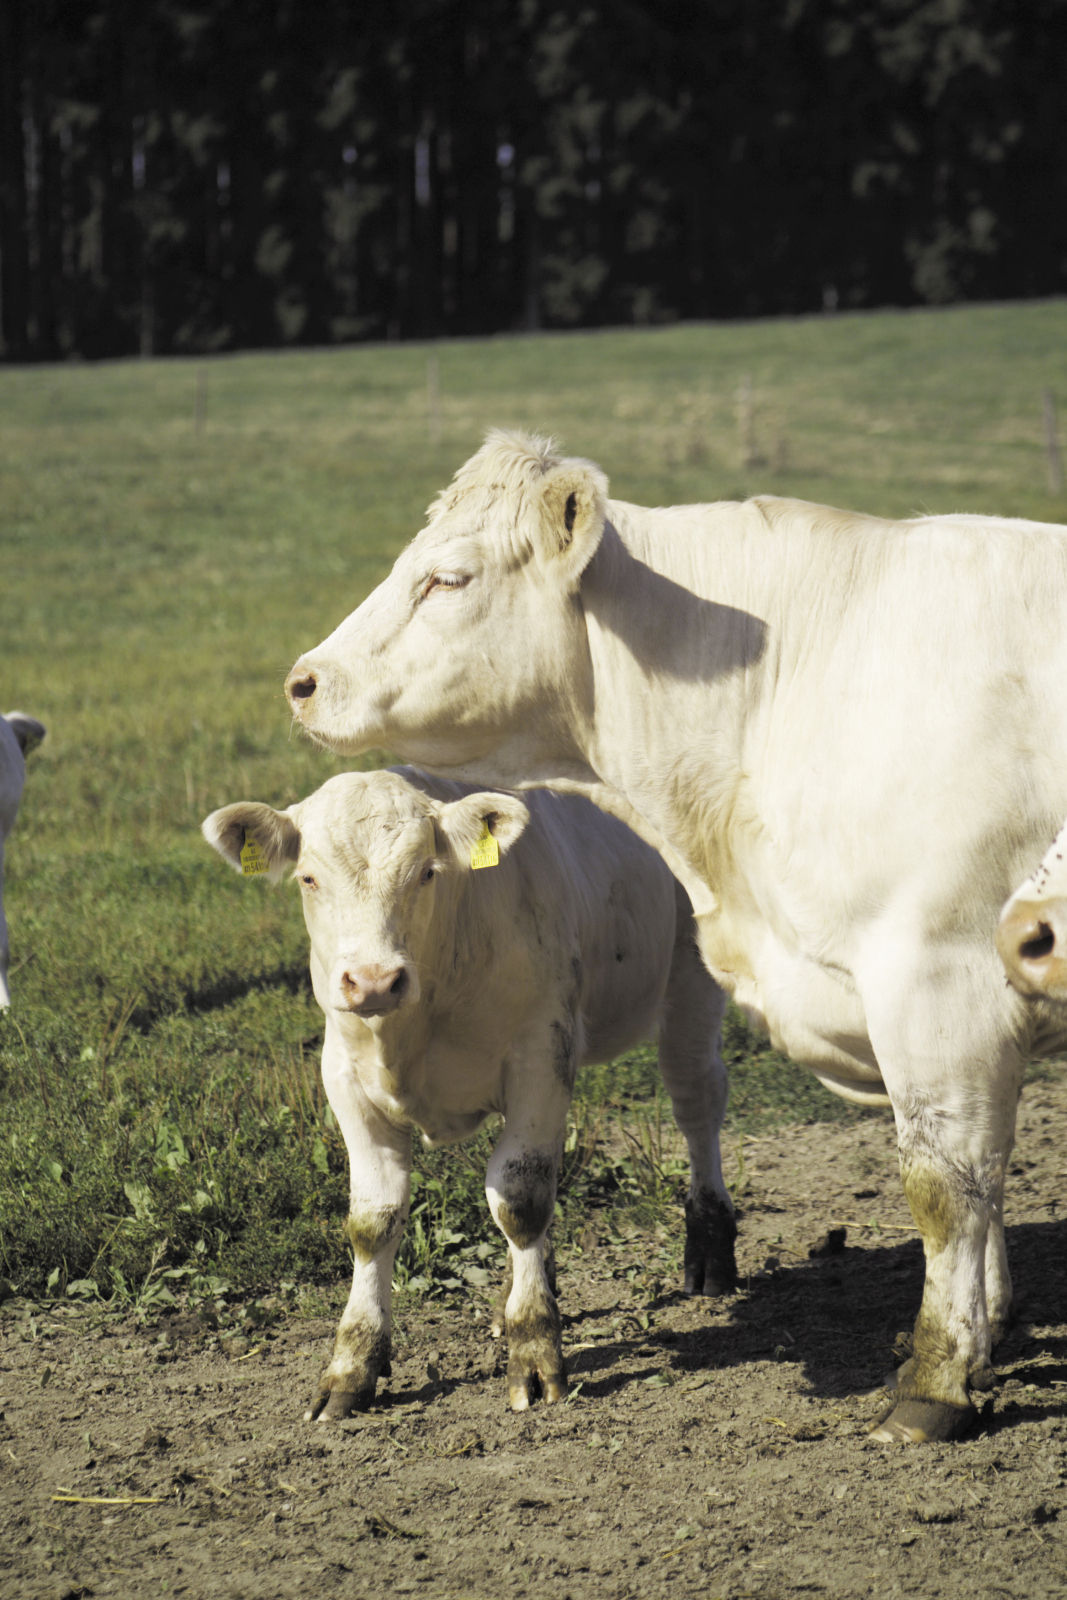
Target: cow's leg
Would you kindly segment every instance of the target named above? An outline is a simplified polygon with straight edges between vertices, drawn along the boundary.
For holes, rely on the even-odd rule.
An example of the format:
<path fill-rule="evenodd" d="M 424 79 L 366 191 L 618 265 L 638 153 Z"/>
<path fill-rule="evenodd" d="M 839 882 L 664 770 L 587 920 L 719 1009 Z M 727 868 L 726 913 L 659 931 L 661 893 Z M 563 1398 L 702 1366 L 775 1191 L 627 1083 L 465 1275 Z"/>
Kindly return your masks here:
<path fill-rule="evenodd" d="M 506 1332 L 509 1356 L 507 1380 L 510 1408 L 524 1411 L 540 1393 L 548 1402 L 562 1398 L 567 1389 L 559 1311 L 548 1270 L 551 1260 L 547 1236 L 553 1216 L 560 1159 L 575 1067 L 573 1022 L 557 1025 L 513 1053 L 507 1068 L 505 1125 L 487 1166 L 486 1189 L 489 1209 L 508 1242 L 510 1282 L 501 1318 L 498 1306 L 493 1325 L 494 1333 Z"/>
<path fill-rule="evenodd" d="M 872 1033 L 894 1109 L 904 1190 L 923 1243 L 926 1270 L 923 1298 L 913 1332 L 913 1353 L 898 1372 L 894 1406 L 872 1432 L 882 1442 L 916 1442 L 954 1438 L 967 1431 L 975 1416 L 972 1394 L 989 1388 L 994 1380 L 990 1351 L 1006 1320 L 1011 1294 L 1003 1237 L 1004 1177 L 1013 1142 L 1022 1063 L 1013 1046 L 994 1035 L 987 995 L 969 995 L 970 1009 L 943 982 L 913 994 L 910 1017 L 893 1031 L 908 1052 L 896 1054 Z M 925 1011 L 930 1027 L 924 1038 L 919 1028 Z"/>
<path fill-rule="evenodd" d="M 679 927 L 669 976 L 659 1040 L 659 1066 L 676 1121 L 687 1142 L 690 1166 L 690 1185 L 685 1207 L 684 1291 L 689 1295 L 730 1293 L 737 1285 L 734 1243 L 737 1231 L 733 1205 L 723 1179 L 720 1140 L 728 1093 L 728 1077 L 721 1053 L 721 1025 L 727 998 L 708 973 L 699 954 L 694 927 L 683 892 L 679 889 Z"/>
<path fill-rule="evenodd" d="M 332 1037 L 329 1021 L 321 1066 L 326 1093 L 345 1140 L 350 1169 L 350 1200 L 346 1229 L 354 1257 L 352 1288 L 337 1330 L 334 1351 L 305 1419 L 326 1421 L 342 1418 L 372 1404 L 379 1376 L 389 1376 L 391 1349 L 391 1304 L 393 1267 L 408 1210 L 410 1191 L 411 1135 L 386 1121 L 366 1097 L 342 1046 Z"/>

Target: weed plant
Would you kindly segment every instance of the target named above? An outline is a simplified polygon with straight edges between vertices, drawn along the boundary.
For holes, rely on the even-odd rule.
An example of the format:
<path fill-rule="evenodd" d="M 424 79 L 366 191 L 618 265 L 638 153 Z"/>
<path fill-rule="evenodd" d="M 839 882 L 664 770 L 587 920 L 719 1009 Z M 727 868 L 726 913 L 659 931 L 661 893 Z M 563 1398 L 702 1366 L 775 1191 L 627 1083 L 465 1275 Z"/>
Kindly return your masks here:
<path fill-rule="evenodd" d="M 786 492 L 883 513 L 968 509 L 1064 519 L 1067 507 L 1047 486 L 1043 392 L 1067 396 L 1067 303 L 298 353 L 0 371 L 1 709 L 18 706 L 46 722 L 49 738 L 31 759 L 24 807 L 6 859 L 14 1008 L 0 1019 L 0 1274 L 21 1294 L 97 1298 L 151 1309 L 182 1293 L 247 1295 L 283 1283 L 344 1280 L 345 1153 L 316 1077 L 322 1024 L 307 983 L 305 938 L 296 894 L 238 881 L 201 842 L 198 823 L 211 808 L 244 797 L 289 804 L 347 765 L 291 736 L 281 688 L 289 664 L 359 602 L 421 523 L 424 507 L 491 425 L 529 426 L 602 463 L 618 496 L 654 503 Z M 577 1240 L 592 1211 L 610 1229 L 635 1211 L 665 1220 L 679 1241 L 684 1159 L 649 1048 L 581 1075 L 568 1142 L 558 1233 Z M 417 1153 L 411 1219 L 396 1276 L 419 1293 L 487 1283 L 502 1255 L 481 1191 L 491 1129 L 460 1149 Z M 759 1042 L 732 1013 L 725 1042 L 732 1083 L 726 1166 L 745 1132 L 812 1117 L 857 1115 Z"/>

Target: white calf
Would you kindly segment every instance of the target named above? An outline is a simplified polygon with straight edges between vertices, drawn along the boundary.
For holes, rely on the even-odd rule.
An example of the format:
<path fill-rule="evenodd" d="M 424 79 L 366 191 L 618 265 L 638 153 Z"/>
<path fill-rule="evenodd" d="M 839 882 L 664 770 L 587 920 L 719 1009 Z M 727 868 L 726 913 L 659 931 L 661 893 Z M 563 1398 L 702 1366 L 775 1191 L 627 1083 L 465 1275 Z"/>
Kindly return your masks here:
<path fill-rule="evenodd" d="M 490 1209 L 509 1246 L 511 1283 L 495 1330 L 508 1334 L 510 1406 L 523 1410 L 540 1390 L 551 1401 L 567 1389 L 558 1310 L 545 1267 L 545 1252 L 575 1071 L 583 1062 L 608 1060 L 659 1026 L 660 1067 L 691 1156 L 685 1271 L 688 1291 L 712 1293 L 735 1286 L 733 1209 L 722 1180 L 718 1139 L 726 1100 L 725 1073 L 717 1045 L 724 999 L 700 962 L 688 900 L 657 856 L 623 825 L 580 798 L 478 791 L 408 771 L 340 775 L 285 812 L 252 802 L 223 807 L 203 823 L 206 839 L 239 869 L 278 877 L 289 868 L 302 888 L 314 991 L 327 1019 L 321 1073 L 347 1145 L 352 1183 L 347 1229 L 355 1259 L 353 1283 L 333 1353 L 307 1417 L 337 1418 L 372 1402 L 378 1378 L 389 1371 L 392 1269 L 408 1209 L 413 1129 L 429 1144 L 460 1140 L 496 1111 L 505 1119 L 485 1180 Z"/>

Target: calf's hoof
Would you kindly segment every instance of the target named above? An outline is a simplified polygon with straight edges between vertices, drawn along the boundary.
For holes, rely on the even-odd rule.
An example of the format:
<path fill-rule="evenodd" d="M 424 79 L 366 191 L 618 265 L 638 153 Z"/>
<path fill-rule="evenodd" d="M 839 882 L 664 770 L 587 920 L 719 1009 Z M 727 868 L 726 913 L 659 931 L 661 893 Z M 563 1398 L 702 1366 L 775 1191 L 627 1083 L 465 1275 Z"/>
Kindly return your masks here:
<path fill-rule="evenodd" d="M 685 1206 L 684 1292 L 689 1296 L 726 1294 L 736 1291 L 738 1281 L 734 1247 L 737 1227 L 733 1212 L 718 1196 L 708 1190 L 686 1199 Z"/>
<path fill-rule="evenodd" d="M 949 1441 L 962 1437 L 973 1427 L 976 1417 L 974 1407 L 956 1405 L 948 1402 L 915 1398 L 898 1400 L 882 1418 L 869 1429 L 870 1437 L 879 1442 L 889 1444 L 902 1444 Z"/>
<path fill-rule="evenodd" d="M 561 1357 L 554 1355 L 549 1359 L 527 1361 L 520 1352 L 509 1359 L 507 1380 L 510 1409 L 517 1412 L 526 1410 L 539 1397 L 552 1404 L 566 1397 L 568 1390 L 566 1371 Z"/>
<path fill-rule="evenodd" d="M 354 1412 L 366 1411 L 374 1402 L 378 1375 L 389 1377 L 391 1370 L 387 1361 L 372 1373 L 337 1375 L 324 1374 L 318 1394 L 304 1414 L 304 1421 L 325 1423 L 342 1420 Z"/>

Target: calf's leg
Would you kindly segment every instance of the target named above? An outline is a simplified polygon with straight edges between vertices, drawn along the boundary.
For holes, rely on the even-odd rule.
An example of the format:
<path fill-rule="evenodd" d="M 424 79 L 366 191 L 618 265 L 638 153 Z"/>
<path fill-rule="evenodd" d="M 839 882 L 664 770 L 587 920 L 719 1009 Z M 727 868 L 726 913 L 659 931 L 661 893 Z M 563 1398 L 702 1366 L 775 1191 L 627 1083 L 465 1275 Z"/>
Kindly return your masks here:
<path fill-rule="evenodd" d="M 551 1256 L 547 1237 L 554 1211 L 559 1166 L 574 1067 L 552 1055 L 550 1034 L 541 1050 L 524 1050 L 509 1063 L 506 1088 L 505 1126 L 490 1159 L 486 1179 L 486 1193 L 492 1216 L 508 1241 L 510 1281 L 502 1311 L 495 1314 L 493 1332 L 506 1332 L 509 1355 L 507 1381 L 510 1408 L 524 1411 L 540 1395 L 549 1402 L 563 1398 L 567 1389 L 559 1310 L 549 1276 Z M 571 1038 L 573 1026 L 561 1031 Z"/>
<path fill-rule="evenodd" d="M 683 891 L 679 888 L 678 931 L 667 988 L 659 1040 L 659 1065 L 677 1123 L 687 1142 L 690 1166 L 690 1188 L 685 1204 L 684 1290 L 689 1295 L 730 1293 L 738 1286 L 735 1253 L 736 1223 L 733 1205 L 723 1179 L 720 1140 L 728 1093 L 727 1071 L 721 1055 L 721 1026 L 727 997 L 707 972 L 699 953 L 693 921 Z"/>
<path fill-rule="evenodd" d="M 393 1265 L 408 1212 L 410 1194 L 411 1132 L 391 1125 L 368 1100 L 343 1050 L 332 1039 L 328 1022 L 322 1070 L 327 1095 L 345 1140 L 350 1166 L 350 1200 L 346 1229 L 353 1253 L 353 1275 L 351 1291 L 337 1330 L 333 1355 L 318 1387 L 304 1420 L 332 1421 L 372 1405 L 379 1377 L 389 1376 L 391 1351 L 391 1302 Z"/>

